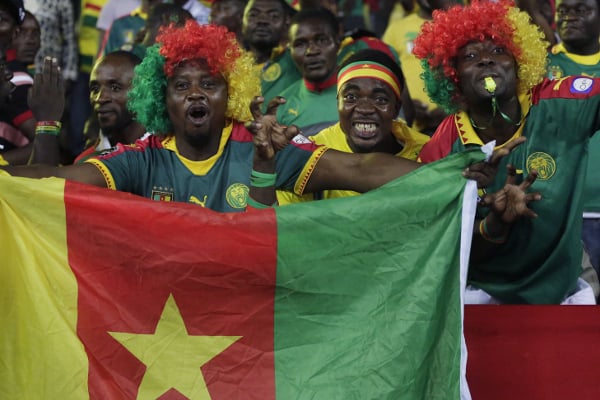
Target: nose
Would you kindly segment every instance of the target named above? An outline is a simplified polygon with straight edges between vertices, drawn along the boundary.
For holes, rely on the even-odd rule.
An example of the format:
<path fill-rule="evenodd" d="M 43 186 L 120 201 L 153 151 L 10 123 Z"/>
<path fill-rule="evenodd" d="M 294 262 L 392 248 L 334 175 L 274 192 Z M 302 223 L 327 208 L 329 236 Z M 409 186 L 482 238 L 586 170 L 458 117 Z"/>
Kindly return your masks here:
<path fill-rule="evenodd" d="M 375 108 L 374 107 L 371 101 L 367 98 L 361 97 L 356 102 L 355 110 L 360 113 L 363 114 L 368 114 L 373 113 Z"/>
<path fill-rule="evenodd" d="M 190 90 L 186 97 L 186 100 L 190 101 L 205 100 L 207 97 L 205 93 L 199 87 L 195 86 L 190 89 Z"/>

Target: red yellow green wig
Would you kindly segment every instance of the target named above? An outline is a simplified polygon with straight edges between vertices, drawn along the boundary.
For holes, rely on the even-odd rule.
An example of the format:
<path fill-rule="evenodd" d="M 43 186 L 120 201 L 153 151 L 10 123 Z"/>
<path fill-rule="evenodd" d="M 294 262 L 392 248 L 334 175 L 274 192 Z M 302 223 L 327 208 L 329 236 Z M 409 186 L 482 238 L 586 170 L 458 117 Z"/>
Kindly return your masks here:
<path fill-rule="evenodd" d="M 455 6 L 445 11 L 438 10 L 433 12 L 433 20 L 425 23 L 415 41 L 413 52 L 421 61 L 423 69 L 422 77 L 425 84 L 425 89 L 432 101 L 439 105 L 449 113 L 455 113 L 459 108 L 458 100 L 461 94 L 458 87 L 457 72 L 455 68 L 455 58 L 460 48 L 473 41 L 483 41 L 489 39 L 504 47 L 515 57 L 518 67 L 517 74 L 520 93 L 526 92 L 541 81 L 546 71 L 547 44 L 543 39 L 543 35 L 536 25 L 532 24 L 528 14 L 521 11 L 509 0 L 492 1 L 484 0 L 474 0 L 469 6 Z"/>
<path fill-rule="evenodd" d="M 252 56 L 239 47 L 235 34 L 228 32 L 225 27 L 210 25 L 200 25 L 190 19 L 182 28 L 172 25 L 161 31 L 157 38 L 157 43 L 149 48 L 141 64 L 136 67 L 132 87 L 128 95 L 128 105 L 138 121 L 149 131 L 159 134 L 171 133 L 172 127 L 166 108 L 166 98 L 167 78 L 171 76 L 177 66 L 186 61 L 204 60 L 214 74 L 221 73 L 228 83 L 228 100 L 226 117 L 243 122 L 251 119 L 249 106 L 253 97 L 261 94 L 259 77 Z"/>

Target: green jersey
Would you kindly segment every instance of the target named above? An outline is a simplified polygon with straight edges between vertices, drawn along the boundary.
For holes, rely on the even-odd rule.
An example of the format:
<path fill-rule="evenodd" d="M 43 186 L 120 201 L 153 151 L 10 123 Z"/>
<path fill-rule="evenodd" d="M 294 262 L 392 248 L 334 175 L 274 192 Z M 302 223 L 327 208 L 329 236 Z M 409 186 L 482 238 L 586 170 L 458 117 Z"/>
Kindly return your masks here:
<path fill-rule="evenodd" d="M 600 52 L 592 55 L 582 56 L 568 53 L 562 44 L 553 47 L 549 54 L 548 75 L 549 79 L 559 79 L 565 76 L 572 75 L 578 75 L 594 77 L 600 77 Z M 600 135 L 594 135 L 589 143 L 588 152 L 589 155 L 584 188 L 584 212 L 600 213 Z"/>
<path fill-rule="evenodd" d="M 542 201 L 531 203 L 531 207 L 539 216 L 534 219 L 520 219 L 513 224 L 507 242 L 499 246 L 499 253 L 483 263 L 471 263 L 469 274 L 470 283 L 484 290 L 501 301 L 511 303 L 559 303 L 574 290 L 581 271 L 582 246 L 581 239 L 582 209 L 583 203 L 582 192 L 589 139 L 600 127 L 600 80 L 586 77 L 569 77 L 556 81 L 545 80 L 530 92 L 520 97 L 522 111 L 525 118 L 515 136 L 526 136 L 527 141 L 515 149 L 501 161 L 496 179 L 489 189 L 492 193 L 503 187 L 506 177 L 506 164 L 511 163 L 522 176 L 535 168 L 538 172 L 538 178 L 530 190 L 541 192 Z M 445 118 L 432 138 L 423 148 L 420 154 L 421 161 L 430 162 L 472 146 L 483 144 L 473 128 L 466 113 L 462 112 Z"/>
<path fill-rule="evenodd" d="M 227 126 L 224 130 L 218 152 L 207 160 L 193 161 L 185 158 L 179 154 L 174 136 L 159 137 L 151 136 L 132 145 L 120 145 L 100 155 L 85 161 L 98 167 L 103 174 L 109 188 L 128 192 L 160 201 L 173 201 L 194 203 L 217 211 L 232 212 L 245 210 L 250 184 L 250 176 L 253 164 L 254 147 L 252 135 L 238 122 Z M 302 193 L 315 164 L 327 148 L 318 146 L 302 136 L 296 136 L 276 157 L 277 188 Z"/>

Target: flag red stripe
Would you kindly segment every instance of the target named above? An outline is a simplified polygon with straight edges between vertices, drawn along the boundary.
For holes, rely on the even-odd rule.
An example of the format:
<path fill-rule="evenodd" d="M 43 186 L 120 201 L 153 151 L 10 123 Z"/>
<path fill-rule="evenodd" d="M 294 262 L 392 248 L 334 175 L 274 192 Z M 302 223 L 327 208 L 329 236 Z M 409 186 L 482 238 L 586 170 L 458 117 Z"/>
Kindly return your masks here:
<path fill-rule="evenodd" d="M 107 332 L 153 333 L 169 295 L 174 297 L 190 335 L 243 337 L 204 366 L 202 370 L 212 400 L 251 397 L 265 399 L 274 399 L 273 317 L 277 235 L 274 211 L 241 214 L 221 214 L 189 204 L 156 202 L 131 195 L 68 182 L 65 189 L 69 262 L 78 282 L 78 334 L 89 356 L 89 390 L 91 399 L 122 398 L 134 399 L 146 367 Z"/>

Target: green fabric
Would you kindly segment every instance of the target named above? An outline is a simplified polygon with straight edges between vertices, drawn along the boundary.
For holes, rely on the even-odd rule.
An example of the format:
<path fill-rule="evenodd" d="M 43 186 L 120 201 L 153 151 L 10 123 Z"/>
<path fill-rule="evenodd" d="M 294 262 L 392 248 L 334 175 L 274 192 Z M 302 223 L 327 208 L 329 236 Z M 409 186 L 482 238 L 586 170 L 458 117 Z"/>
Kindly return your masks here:
<path fill-rule="evenodd" d="M 402 178 L 364 195 L 318 202 L 319 207 L 306 203 L 276 208 L 278 227 L 278 263 L 274 337 L 275 347 L 276 390 L 278 399 L 403 399 L 458 399 L 460 388 L 461 309 L 459 287 L 459 249 L 462 195 L 466 181 L 460 174 L 467 164 L 484 155 L 478 150 L 454 155 L 421 168 Z M 336 215 L 323 225 L 323 215 Z"/>
<path fill-rule="evenodd" d="M 302 78 L 302 77 L 292 59 L 290 50 L 287 47 L 283 52 L 265 64 L 261 73 L 261 91 L 265 101 L 263 105 L 263 112 L 268 104 L 271 99 L 279 95 L 294 82 Z"/>
<path fill-rule="evenodd" d="M 596 133 L 590 140 L 588 147 L 588 155 L 586 179 L 585 178 L 583 195 L 584 203 L 583 208 L 584 212 L 600 212 L 600 176 L 598 171 L 600 171 L 600 134 Z M 600 64 L 588 65 L 578 64 L 564 53 L 553 54 L 549 52 L 548 74 L 550 78 L 560 78 L 567 75 L 580 75 L 597 77 L 600 76 Z"/>

